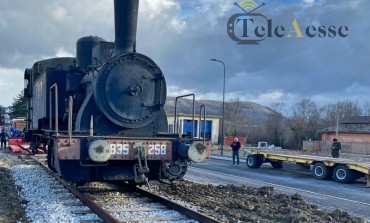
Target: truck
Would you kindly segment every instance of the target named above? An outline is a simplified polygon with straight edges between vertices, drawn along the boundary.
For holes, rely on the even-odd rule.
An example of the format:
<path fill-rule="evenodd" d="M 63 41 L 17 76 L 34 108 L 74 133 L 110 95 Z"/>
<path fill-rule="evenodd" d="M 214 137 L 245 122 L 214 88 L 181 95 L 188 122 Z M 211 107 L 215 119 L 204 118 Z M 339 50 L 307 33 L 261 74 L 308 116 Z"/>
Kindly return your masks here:
<path fill-rule="evenodd" d="M 246 163 L 249 168 L 255 169 L 260 167 L 264 163 L 270 163 L 273 168 L 283 168 L 283 162 L 295 163 L 308 168 L 315 179 L 324 180 L 328 180 L 334 178 L 334 180 L 340 183 L 350 183 L 364 176 L 367 180 L 367 184 L 366 187 L 370 187 L 370 163 L 351 160 L 352 159 L 335 158 L 319 156 L 292 154 L 287 150 L 275 150 L 253 149 L 251 150 L 245 150 Z"/>

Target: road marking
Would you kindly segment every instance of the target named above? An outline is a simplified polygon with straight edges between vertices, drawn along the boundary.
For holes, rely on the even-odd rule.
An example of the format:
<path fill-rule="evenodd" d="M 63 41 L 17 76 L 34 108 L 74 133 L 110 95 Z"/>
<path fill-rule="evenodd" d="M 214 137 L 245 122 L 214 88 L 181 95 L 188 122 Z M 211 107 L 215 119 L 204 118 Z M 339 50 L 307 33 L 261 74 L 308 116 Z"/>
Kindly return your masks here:
<path fill-rule="evenodd" d="M 253 179 L 245 177 L 243 177 L 227 174 L 222 173 L 218 172 L 195 167 L 189 167 L 187 168 L 194 169 L 195 169 L 212 173 L 216 174 L 240 179 L 253 181 L 257 183 L 261 183 L 269 185 L 276 187 L 279 187 L 292 190 L 308 193 L 318 195 L 327 197 L 340 200 L 352 202 L 368 206 L 370 206 L 370 203 L 369 203 L 358 201 L 353 200 L 345 198 L 338 197 L 330 195 L 322 194 L 316 192 L 300 189 L 295 188 L 291 187 L 267 182 Z"/>

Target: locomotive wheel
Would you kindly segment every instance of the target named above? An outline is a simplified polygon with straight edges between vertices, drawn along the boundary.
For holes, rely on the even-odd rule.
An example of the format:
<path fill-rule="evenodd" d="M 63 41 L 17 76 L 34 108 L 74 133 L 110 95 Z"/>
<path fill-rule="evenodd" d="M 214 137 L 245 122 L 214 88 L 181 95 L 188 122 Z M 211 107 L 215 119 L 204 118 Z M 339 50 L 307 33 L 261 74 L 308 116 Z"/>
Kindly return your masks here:
<path fill-rule="evenodd" d="M 50 169 L 55 172 L 56 171 L 54 167 L 54 154 L 53 156 L 54 147 L 53 149 L 54 145 L 53 140 L 49 140 L 48 142 L 47 159 L 47 164 Z"/>
<path fill-rule="evenodd" d="M 259 168 L 262 164 L 263 163 L 262 159 L 260 155 L 252 154 L 251 154 L 247 156 L 246 163 L 249 168 L 255 169 Z"/>
<path fill-rule="evenodd" d="M 324 180 L 330 179 L 332 176 L 333 171 L 331 167 L 328 167 L 323 164 L 324 163 L 318 162 L 313 165 L 311 172 L 313 176 L 315 179 Z"/>
<path fill-rule="evenodd" d="M 344 165 L 338 165 L 334 170 L 334 177 L 335 181 L 342 183 L 350 183 L 354 181 L 356 177 L 354 176 L 356 175 L 354 171 L 349 169 Z"/>
<path fill-rule="evenodd" d="M 283 167 L 283 162 L 280 160 L 276 160 L 278 161 L 270 161 L 271 164 L 273 168 L 278 169 L 284 168 Z"/>
<path fill-rule="evenodd" d="M 36 144 L 32 142 L 29 147 L 29 148 L 34 156 L 35 153 L 36 154 L 37 149 L 35 145 Z"/>

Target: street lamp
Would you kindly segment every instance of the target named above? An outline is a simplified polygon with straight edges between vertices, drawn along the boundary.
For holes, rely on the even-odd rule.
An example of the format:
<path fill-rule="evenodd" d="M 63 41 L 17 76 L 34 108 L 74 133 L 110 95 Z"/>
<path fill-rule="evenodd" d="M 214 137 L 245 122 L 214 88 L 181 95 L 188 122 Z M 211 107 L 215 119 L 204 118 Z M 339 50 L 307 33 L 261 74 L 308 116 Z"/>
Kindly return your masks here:
<path fill-rule="evenodd" d="M 222 114 L 222 124 L 221 129 L 222 133 L 221 131 L 222 138 L 221 151 L 221 155 L 223 155 L 224 145 L 224 118 L 225 102 L 225 65 L 223 61 L 215 59 L 209 59 L 212 61 L 218 62 L 222 63 L 224 69 L 224 73 L 223 88 L 223 97 Z"/>

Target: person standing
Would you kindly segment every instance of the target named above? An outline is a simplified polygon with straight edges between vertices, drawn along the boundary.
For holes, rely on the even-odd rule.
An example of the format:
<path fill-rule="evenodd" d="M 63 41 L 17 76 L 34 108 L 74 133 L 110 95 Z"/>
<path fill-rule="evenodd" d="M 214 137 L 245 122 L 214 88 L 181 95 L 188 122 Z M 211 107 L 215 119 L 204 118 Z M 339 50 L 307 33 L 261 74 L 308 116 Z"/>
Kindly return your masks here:
<path fill-rule="evenodd" d="M 12 124 L 11 123 L 10 129 L 10 133 L 11 137 L 14 137 L 15 135 L 15 130 Z"/>
<path fill-rule="evenodd" d="M 4 127 L 0 133 L 1 145 L 1 149 L 5 149 L 6 147 L 6 146 L 8 135 L 5 131 Z"/>
<path fill-rule="evenodd" d="M 234 138 L 234 140 L 232 144 L 230 145 L 232 149 L 232 154 L 233 166 L 235 166 L 235 162 L 236 160 L 236 165 L 239 166 L 239 150 L 241 146 L 240 141 L 239 143 L 238 138 Z"/>
<path fill-rule="evenodd" d="M 339 158 L 339 151 L 341 148 L 341 143 L 335 138 L 334 137 L 333 142 L 331 146 L 331 154 L 333 158 Z"/>

